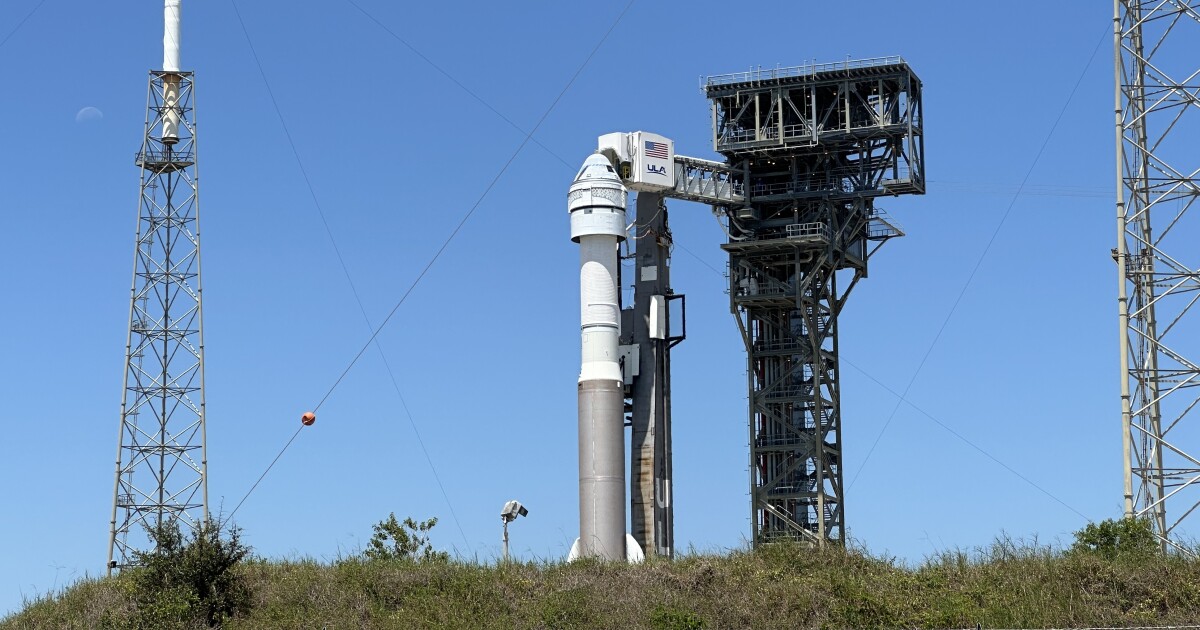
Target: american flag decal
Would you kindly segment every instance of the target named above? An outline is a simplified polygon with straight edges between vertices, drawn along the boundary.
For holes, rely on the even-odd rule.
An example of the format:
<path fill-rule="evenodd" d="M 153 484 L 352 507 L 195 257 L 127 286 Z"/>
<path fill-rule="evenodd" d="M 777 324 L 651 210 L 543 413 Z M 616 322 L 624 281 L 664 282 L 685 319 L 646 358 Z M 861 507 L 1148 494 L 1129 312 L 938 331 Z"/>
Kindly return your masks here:
<path fill-rule="evenodd" d="M 668 147 L 666 143 L 646 141 L 645 144 L 645 153 L 646 157 L 664 159 L 668 159 Z"/>

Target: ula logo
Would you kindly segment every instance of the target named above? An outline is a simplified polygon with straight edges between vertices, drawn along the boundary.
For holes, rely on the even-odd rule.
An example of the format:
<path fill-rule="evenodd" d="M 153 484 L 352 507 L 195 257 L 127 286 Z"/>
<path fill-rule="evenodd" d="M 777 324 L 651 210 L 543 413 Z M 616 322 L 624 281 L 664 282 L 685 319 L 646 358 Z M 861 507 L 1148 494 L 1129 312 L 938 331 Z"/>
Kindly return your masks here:
<path fill-rule="evenodd" d="M 656 168 L 655 165 L 647 164 L 647 172 L 660 175 L 666 175 L 666 166 L 661 166 Z"/>

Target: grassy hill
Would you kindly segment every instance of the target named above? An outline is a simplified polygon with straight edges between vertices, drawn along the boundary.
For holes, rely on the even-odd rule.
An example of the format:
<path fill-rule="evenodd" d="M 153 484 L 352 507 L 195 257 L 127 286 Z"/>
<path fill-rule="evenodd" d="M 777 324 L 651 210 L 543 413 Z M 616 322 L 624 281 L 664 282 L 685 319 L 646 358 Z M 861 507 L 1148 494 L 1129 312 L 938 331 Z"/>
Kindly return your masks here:
<path fill-rule="evenodd" d="M 1002 539 L 983 551 L 943 553 L 914 568 L 858 551 L 781 545 L 723 556 L 691 555 L 672 562 L 654 561 L 635 566 L 594 562 L 484 565 L 457 561 L 348 559 L 336 562 L 244 560 L 231 569 L 245 587 L 246 607 L 224 623 L 225 628 L 822 628 L 1007 628 L 1178 625 L 1200 621 L 1200 560 L 1156 554 L 1075 553 Z M 133 571 L 112 579 L 86 580 L 32 602 L 22 611 L 0 622 L 2 628 L 206 627 L 187 596 L 163 596 L 149 602 L 137 592 L 145 587 Z"/>

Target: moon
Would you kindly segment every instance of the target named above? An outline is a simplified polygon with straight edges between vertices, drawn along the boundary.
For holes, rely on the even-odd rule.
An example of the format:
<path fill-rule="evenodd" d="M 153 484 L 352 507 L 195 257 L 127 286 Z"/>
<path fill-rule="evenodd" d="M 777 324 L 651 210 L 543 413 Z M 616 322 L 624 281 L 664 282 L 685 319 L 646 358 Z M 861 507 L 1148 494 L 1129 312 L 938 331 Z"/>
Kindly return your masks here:
<path fill-rule="evenodd" d="M 78 111 L 75 117 L 75 122 L 81 124 L 93 121 L 103 119 L 103 112 L 96 107 L 86 106 Z"/>

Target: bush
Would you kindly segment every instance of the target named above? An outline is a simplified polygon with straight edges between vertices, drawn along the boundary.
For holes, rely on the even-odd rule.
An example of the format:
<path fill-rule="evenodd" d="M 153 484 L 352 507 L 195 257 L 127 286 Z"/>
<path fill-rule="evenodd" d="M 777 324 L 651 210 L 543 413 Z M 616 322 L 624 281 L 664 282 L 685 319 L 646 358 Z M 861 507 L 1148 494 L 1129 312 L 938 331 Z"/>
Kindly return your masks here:
<path fill-rule="evenodd" d="M 655 630 L 702 630 L 705 626 L 703 619 L 695 613 L 690 611 L 658 605 L 652 612 L 650 618 L 650 625 Z"/>
<path fill-rule="evenodd" d="M 139 566 L 129 571 L 138 612 L 139 625 L 145 627 L 160 627 L 202 621 L 211 626 L 220 625 L 230 618 L 249 609 L 251 594 L 243 576 L 235 568 L 250 552 L 250 548 L 242 544 L 240 528 L 228 527 L 228 538 L 222 538 L 220 522 L 207 519 L 185 536 L 181 532 L 176 519 L 149 529 L 148 533 L 156 548 L 149 552 L 135 552 L 135 561 Z"/>
<path fill-rule="evenodd" d="M 429 541 L 429 532 L 437 523 L 437 517 L 418 523 L 410 517 L 406 518 L 403 523 L 398 522 L 393 512 L 388 519 L 373 525 L 374 533 L 364 554 L 370 560 L 392 560 L 401 559 L 413 561 L 427 560 L 448 561 L 449 553 L 434 551 Z"/>
<path fill-rule="evenodd" d="M 1096 523 L 1090 523 L 1083 529 L 1075 533 L 1075 542 L 1070 549 L 1070 553 L 1088 553 L 1100 555 L 1108 560 L 1145 558 L 1161 553 L 1160 542 L 1149 520 L 1144 518 L 1124 518 L 1119 520 L 1109 519 Z"/>

